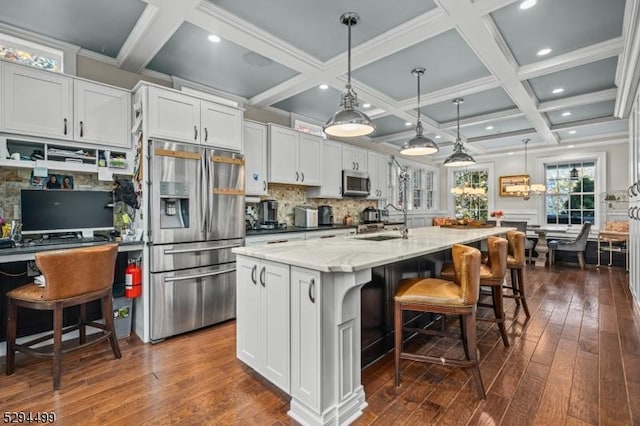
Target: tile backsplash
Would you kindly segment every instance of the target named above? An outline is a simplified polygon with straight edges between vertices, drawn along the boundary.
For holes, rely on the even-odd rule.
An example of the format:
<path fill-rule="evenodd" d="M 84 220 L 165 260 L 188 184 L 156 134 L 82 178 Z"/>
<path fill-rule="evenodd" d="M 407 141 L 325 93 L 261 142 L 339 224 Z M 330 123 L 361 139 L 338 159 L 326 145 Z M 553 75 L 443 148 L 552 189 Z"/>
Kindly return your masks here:
<path fill-rule="evenodd" d="M 325 205 L 329 205 L 333 207 L 334 223 L 342 223 L 344 217 L 350 214 L 353 218 L 355 224 L 361 221 L 361 213 L 364 208 L 369 207 L 377 208 L 377 201 L 352 198 L 338 199 L 312 199 L 306 197 L 306 187 L 294 185 L 274 184 L 269 184 L 269 196 L 261 197 L 261 199 L 273 199 L 278 201 L 278 221 L 287 223 L 293 225 L 293 210 L 295 206 L 306 205 L 314 206 Z M 247 203 L 247 206 L 257 206 L 257 204 Z"/>

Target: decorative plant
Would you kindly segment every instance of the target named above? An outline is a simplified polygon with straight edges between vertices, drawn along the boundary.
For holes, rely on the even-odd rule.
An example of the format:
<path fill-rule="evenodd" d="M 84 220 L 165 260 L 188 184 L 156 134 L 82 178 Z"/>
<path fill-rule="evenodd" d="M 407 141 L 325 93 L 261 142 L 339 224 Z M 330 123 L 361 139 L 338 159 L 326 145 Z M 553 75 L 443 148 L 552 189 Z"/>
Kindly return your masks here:
<path fill-rule="evenodd" d="M 500 210 L 496 210 L 491 212 L 490 213 L 490 217 L 493 217 L 499 220 L 503 218 L 505 214 L 504 211 Z"/>

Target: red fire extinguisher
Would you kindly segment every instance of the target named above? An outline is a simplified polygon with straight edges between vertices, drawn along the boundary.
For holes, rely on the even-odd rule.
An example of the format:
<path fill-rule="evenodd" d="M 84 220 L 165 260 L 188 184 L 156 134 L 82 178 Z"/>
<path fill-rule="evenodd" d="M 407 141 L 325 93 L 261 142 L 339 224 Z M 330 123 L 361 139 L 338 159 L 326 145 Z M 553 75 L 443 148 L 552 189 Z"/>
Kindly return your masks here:
<path fill-rule="evenodd" d="M 129 264 L 125 270 L 125 297 L 130 298 L 136 298 L 141 296 L 142 284 L 142 271 L 135 260 L 130 260 Z"/>

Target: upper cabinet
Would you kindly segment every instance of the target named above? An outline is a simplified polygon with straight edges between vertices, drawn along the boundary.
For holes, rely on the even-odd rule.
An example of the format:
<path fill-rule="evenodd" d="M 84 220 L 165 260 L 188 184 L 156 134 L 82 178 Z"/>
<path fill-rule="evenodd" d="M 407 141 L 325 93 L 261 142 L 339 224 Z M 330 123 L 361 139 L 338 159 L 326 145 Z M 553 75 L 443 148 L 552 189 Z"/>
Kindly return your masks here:
<path fill-rule="evenodd" d="M 267 172 L 267 126 L 263 124 L 247 121 L 243 123 L 243 139 L 245 158 L 245 191 L 247 195 L 268 195 Z"/>
<path fill-rule="evenodd" d="M 131 143 L 129 130 L 130 126 L 131 97 L 130 92 L 102 85 L 76 79 L 74 86 L 75 101 L 74 116 L 74 134 L 76 140 L 111 146 L 130 147 Z"/>
<path fill-rule="evenodd" d="M 314 198 L 342 198 L 342 148 L 343 144 L 335 141 L 325 140 L 322 147 L 322 163 L 321 182 L 320 186 L 308 189 L 307 196 Z"/>
<path fill-rule="evenodd" d="M 22 134 L 111 146 L 128 148 L 132 145 L 129 129 L 131 95 L 129 91 L 86 81 L 55 73 L 3 62 L 2 95 L 2 132 Z"/>
<path fill-rule="evenodd" d="M 200 144 L 218 148 L 240 151 L 242 150 L 242 111 L 236 108 L 198 99 L 192 96 L 174 91 L 153 86 L 149 87 L 148 122 L 149 136 L 176 141 Z"/>
<path fill-rule="evenodd" d="M 367 172 L 367 150 L 350 145 L 346 144 L 343 144 L 342 155 L 342 168 L 346 170 L 351 170 L 363 172 Z"/>
<path fill-rule="evenodd" d="M 368 151 L 367 164 L 369 176 L 371 184 L 370 194 L 368 199 L 386 199 L 388 196 L 389 156 L 373 151 Z"/>
<path fill-rule="evenodd" d="M 322 158 L 322 145 L 323 139 L 318 137 L 301 133 L 291 129 L 274 125 L 269 125 L 268 164 L 269 182 L 315 186 L 319 186 L 321 182 Z"/>

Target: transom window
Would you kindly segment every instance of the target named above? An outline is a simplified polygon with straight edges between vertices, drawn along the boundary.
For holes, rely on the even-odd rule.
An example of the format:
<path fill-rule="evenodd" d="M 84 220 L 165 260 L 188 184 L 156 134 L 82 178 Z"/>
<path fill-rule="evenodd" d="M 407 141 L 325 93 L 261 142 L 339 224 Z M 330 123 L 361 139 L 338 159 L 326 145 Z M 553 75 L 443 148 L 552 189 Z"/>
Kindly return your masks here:
<path fill-rule="evenodd" d="M 595 224 L 596 198 L 596 162 L 592 160 L 545 165 L 545 179 L 547 188 L 546 199 L 546 224 L 581 224 L 587 221 Z"/>
<path fill-rule="evenodd" d="M 0 33 L 0 58 L 5 60 L 46 70 L 63 73 L 63 63 L 64 53 L 60 50 L 7 35 Z"/>
<path fill-rule="evenodd" d="M 465 188 L 480 188 L 484 190 L 485 195 L 469 195 L 465 194 L 459 195 L 453 194 L 454 200 L 455 216 L 461 218 L 468 218 L 478 220 L 484 220 L 488 219 L 488 196 L 487 198 L 488 188 L 489 172 L 486 170 L 475 170 L 471 171 L 456 171 L 452 174 L 455 187 L 463 189 Z"/>

